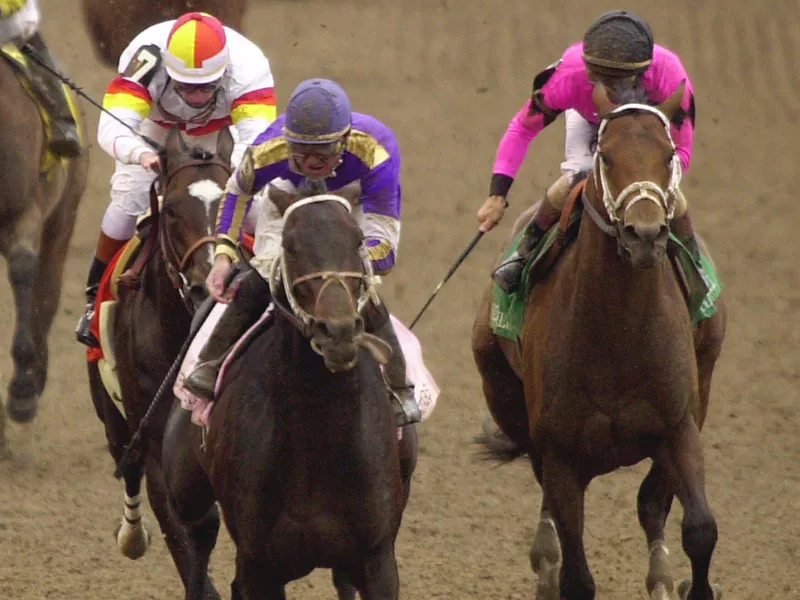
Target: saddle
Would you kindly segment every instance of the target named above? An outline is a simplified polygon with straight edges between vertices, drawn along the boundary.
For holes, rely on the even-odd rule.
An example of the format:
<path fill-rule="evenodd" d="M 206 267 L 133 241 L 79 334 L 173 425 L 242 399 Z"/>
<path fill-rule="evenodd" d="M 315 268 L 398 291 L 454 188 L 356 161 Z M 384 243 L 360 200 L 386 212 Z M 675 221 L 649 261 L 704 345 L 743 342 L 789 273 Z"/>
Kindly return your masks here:
<path fill-rule="evenodd" d="M 52 118 L 48 110 L 34 90 L 32 82 L 31 67 L 30 61 L 20 49 L 13 43 L 0 44 L 0 55 L 14 70 L 20 82 L 39 112 L 45 136 L 45 142 L 40 163 L 40 173 L 44 175 L 50 174 L 54 168 L 64 165 L 68 159 L 55 154 L 49 148 L 49 142 L 52 136 Z M 68 98 L 74 104 L 76 99 L 68 89 Z M 74 111 L 77 119 L 77 111 Z"/>

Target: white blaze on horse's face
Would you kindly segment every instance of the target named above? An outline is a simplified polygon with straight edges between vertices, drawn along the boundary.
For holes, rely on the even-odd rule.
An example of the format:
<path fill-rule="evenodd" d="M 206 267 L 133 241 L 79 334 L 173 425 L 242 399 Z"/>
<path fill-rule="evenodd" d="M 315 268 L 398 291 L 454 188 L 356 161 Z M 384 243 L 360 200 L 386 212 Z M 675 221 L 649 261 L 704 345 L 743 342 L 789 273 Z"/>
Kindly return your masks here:
<path fill-rule="evenodd" d="M 212 212 L 213 204 L 221 199 L 224 191 L 217 183 L 206 178 L 205 180 L 197 181 L 189 185 L 188 190 L 190 195 L 204 203 L 207 217 L 207 235 L 212 235 Z M 209 263 L 213 265 L 213 249 L 209 244 L 208 249 L 208 257 Z"/>

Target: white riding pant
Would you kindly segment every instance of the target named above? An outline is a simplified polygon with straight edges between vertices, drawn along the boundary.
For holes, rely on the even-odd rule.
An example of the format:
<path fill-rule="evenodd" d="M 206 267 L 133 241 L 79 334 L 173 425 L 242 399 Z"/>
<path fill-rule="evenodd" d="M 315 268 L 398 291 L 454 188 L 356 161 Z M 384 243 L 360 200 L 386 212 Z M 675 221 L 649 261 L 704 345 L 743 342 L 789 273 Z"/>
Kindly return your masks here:
<path fill-rule="evenodd" d="M 564 152 L 565 158 L 561 165 L 561 174 L 572 176 L 582 171 L 591 169 L 593 164 L 593 157 L 597 144 L 597 137 L 599 126 L 591 123 L 584 119 L 577 111 L 570 109 L 565 112 L 565 148 Z"/>
<path fill-rule="evenodd" d="M 25 41 L 38 31 L 41 20 L 41 16 L 38 5 L 38 0 L 28 0 L 24 7 L 6 19 L 0 19 L 0 43 L 15 42 L 21 43 Z"/>
<path fill-rule="evenodd" d="M 111 201 L 106 210 L 101 225 L 102 232 L 113 239 L 126 240 L 133 236 L 138 218 L 148 211 L 150 186 L 157 176 L 155 172 L 147 170 L 138 164 L 127 164 L 117 161 L 114 172 L 110 180 L 111 186 Z M 169 130 L 156 124 L 147 118 L 138 128 L 141 133 L 162 144 L 166 141 Z M 215 152 L 217 144 L 218 131 L 202 136 L 186 136 L 187 142 L 200 147 L 209 152 Z M 238 139 L 238 133 L 234 127 L 229 127 L 235 143 Z M 254 227 L 254 222 L 247 221 L 244 229 L 251 231 Z"/>

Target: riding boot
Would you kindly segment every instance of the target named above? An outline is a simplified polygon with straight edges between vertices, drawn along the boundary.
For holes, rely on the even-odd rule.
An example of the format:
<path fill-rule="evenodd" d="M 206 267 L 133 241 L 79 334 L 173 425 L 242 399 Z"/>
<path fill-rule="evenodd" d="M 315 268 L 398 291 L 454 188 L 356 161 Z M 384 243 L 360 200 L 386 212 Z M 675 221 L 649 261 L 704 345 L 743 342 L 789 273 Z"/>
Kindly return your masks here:
<path fill-rule="evenodd" d="M 102 261 L 95 256 L 92 261 L 87 280 L 87 286 L 85 291 L 86 297 L 86 305 L 85 310 L 78 322 L 75 332 L 77 341 L 93 348 L 98 348 L 100 344 L 90 330 L 90 326 L 94 317 L 96 300 L 100 282 L 107 268 L 108 263 Z"/>
<path fill-rule="evenodd" d="M 80 155 L 82 151 L 82 142 L 73 107 L 68 97 L 65 85 L 56 77 L 31 58 L 30 82 L 36 95 L 47 111 L 51 118 L 49 147 L 52 152 L 64 157 L 74 157 Z M 32 54 L 49 68 L 57 70 L 53 59 L 39 32 L 30 37 L 22 51 Z"/>
<path fill-rule="evenodd" d="M 218 375 L 223 362 L 236 341 L 261 317 L 270 301 L 269 287 L 256 270 L 250 270 L 242 277 L 240 285 L 233 299 L 228 303 L 198 357 L 197 366 L 186 378 L 183 387 L 195 395 L 210 401 L 214 399 L 214 391 Z"/>
<path fill-rule="evenodd" d="M 672 223 L 672 229 L 675 235 L 681 242 L 691 255 L 695 263 L 699 262 L 700 256 L 699 247 L 695 235 L 692 223 L 687 211 L 681 216 L 675 218 Z"/>
<path fill-rule="evenodd" d="M 414 384 L 407 379 L 405 358 L 391 320 L 387 314 L 383 324 L 369 332 L 381 339 L 391 347 L 391 356 L 385 368 L 386 379 L 394 402 L 397 425 L 399 427 L 419 422 L 421 418 L 421 412 L 414 395 Z"/>
<path fill-rule="evenodd" d="M 492 279 L 505 293 L 513 293 L 518 288 L 523 271 L 530 255 L 550 228 L 560 218 L 560 209 L 552 206 L 546 193 L 536 214 L 527 225 L 525 231 L 517 249 L 512 255 L 493 272 Z"/>

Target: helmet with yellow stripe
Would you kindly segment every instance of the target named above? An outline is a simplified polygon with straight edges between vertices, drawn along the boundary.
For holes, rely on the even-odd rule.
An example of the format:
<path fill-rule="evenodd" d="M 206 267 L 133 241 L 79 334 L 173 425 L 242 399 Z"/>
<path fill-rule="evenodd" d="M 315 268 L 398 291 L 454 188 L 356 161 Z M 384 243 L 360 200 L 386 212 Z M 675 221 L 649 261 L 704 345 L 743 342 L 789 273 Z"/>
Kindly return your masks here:
<path fill-rule="evenodd" d="M 226 34 L 221 21 L 206 13 L 192 12 L 183 15 L 175 22 L 167 38 L 167 44 L 162 54 L 168 75 L 176 82 L 192 85 L 201 85 L 220 80 L 229 62 L 229 52 Z"/>

